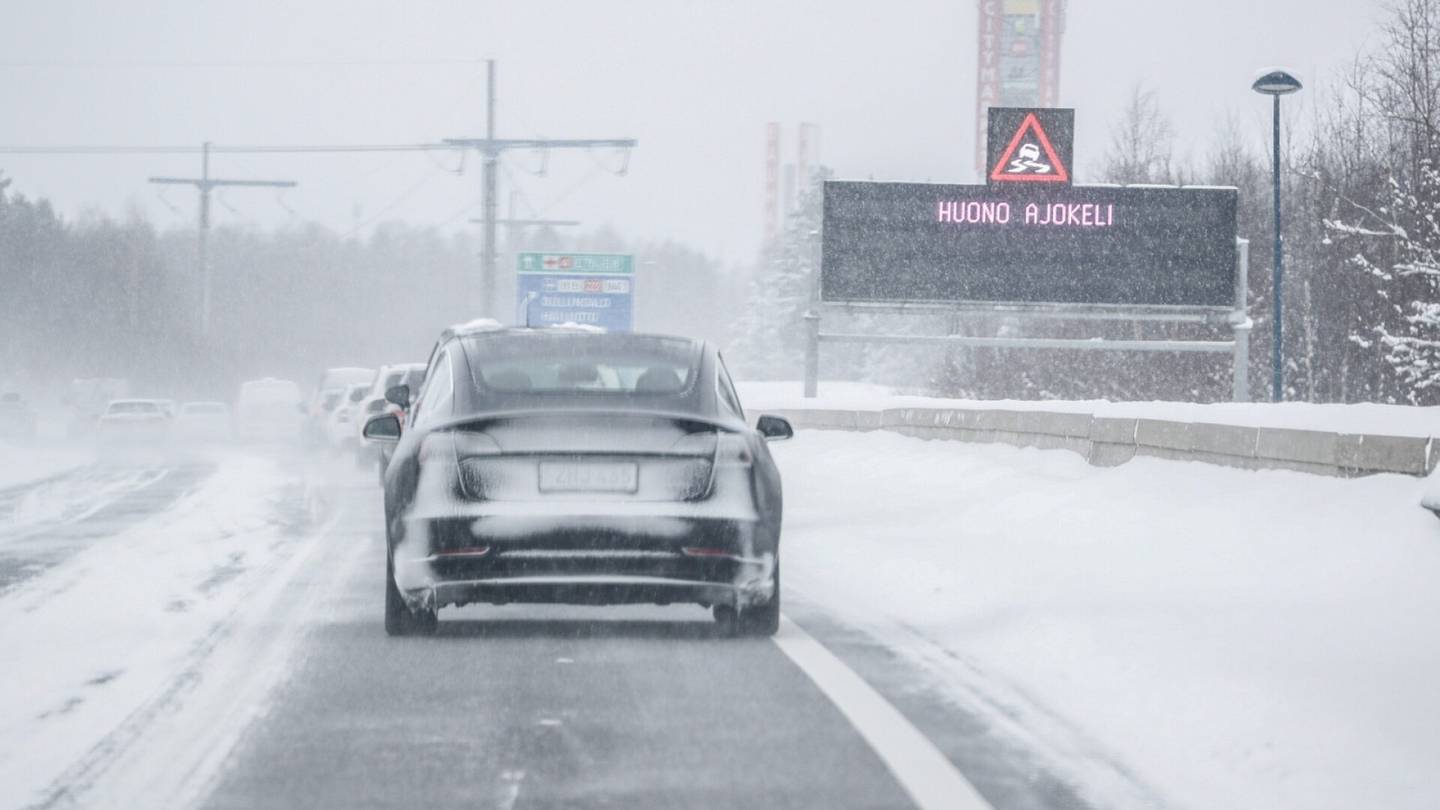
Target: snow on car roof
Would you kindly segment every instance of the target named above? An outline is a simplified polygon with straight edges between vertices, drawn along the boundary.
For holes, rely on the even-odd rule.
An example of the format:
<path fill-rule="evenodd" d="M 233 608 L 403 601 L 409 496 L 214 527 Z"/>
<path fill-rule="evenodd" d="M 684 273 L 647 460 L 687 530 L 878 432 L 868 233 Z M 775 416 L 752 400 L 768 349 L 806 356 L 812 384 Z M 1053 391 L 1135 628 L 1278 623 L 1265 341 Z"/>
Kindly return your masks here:
<path fill-rule="evenodd" d="M 480 318 L 453 325 L 444 330 L 443 335 L 454 336 L 501 330 L 506 328 L 498 321 L 491 318 Z"/>

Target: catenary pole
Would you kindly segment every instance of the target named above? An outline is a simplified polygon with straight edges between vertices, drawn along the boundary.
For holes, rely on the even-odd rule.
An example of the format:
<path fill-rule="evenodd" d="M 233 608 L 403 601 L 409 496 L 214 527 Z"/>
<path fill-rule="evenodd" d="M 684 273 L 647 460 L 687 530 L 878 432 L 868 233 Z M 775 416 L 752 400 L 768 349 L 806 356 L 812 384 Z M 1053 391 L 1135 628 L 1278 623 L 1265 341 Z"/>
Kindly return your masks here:
<path fill-rule="evenodd" d="M 482 306 L 493 316 L 496 310 L 497 271 L 497 214 L 498 206 L 497 177 L 500 151 L 493 147 L 496 129 L 495 110 L 495 95 L 496 71 L 495 60 L 486 61 L 487 70 L 486 94 L 487 98 L 486 147 L 482 148 L 483 157 L 482 180 L 482 215 L 483 223 L 482 250 Z"/>
<path fill-rule="evenodd" d="M 494 60 L 487 60 L 486 105 L 487 113 L 486 134 L 484 138 L 462 138 L 444 139 L 445 144 L 478 150 L 482 157 L 482 259 L 481 264 L 482 314 L 499 319 L 506 316 L 505 310 L 498 306 L 496 291 L 498 284 L 496 229 L 499 223 L 497 181 L 499 161 L 505 151 L 513 149 L 543 150 L 560 149 L 585 149 L 598 147 L 632 148 L 638 145 L 638 140 L 625 138 L 593 139 L 549 139 L 545 138 L 519 139 L 500 138 L 496 134 L 496 70 Z"/>
<path fill-rule="evenodd" d="M 216 178 L 210 176 L 210 158 L 211 142 L 206 142 L 201 146 L 202 169 L 200 178 L 160 177 L 149 177 L 149 183 L 167 185 L 189 185 L 195 187 L 200 193 L 198 220 L 197 249 L 198 277 L 201 289 L 198 326 L 201 339 L 208 338 L 212 317 L 212 289 L 208 257 L 208 233 L 210 226 L 211 191 L 218 187 L 257 187 L 288 188 L 295 187 L 298 183 L 288 180 L 251 180 Z"/>

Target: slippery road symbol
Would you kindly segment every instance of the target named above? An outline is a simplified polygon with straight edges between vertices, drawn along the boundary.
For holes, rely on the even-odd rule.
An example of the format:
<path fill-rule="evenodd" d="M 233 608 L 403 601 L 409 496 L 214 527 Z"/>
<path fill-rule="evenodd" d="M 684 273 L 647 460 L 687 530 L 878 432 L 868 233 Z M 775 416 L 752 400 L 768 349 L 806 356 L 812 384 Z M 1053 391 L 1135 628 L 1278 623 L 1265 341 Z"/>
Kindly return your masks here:
<path fill-rule="evenodd" d="M 1037 144 L 1027 142 L 1020 146 L 1017 159 L 1011 160 L 1006 172 L 1012 174 L 1020 174 L 1032 172 L 1042 174 L 1050 173 L 1054 169 L 1051 165 L 1042 161 L 1040 148 Z"/>
<path fill-rule="evenodd" d="M 1069 173 L 1033 111 L 1026 115 L 1003 151 L 990 173 L 989 179 L 993 182 L 1042 182 L 1069 183 Z"/>

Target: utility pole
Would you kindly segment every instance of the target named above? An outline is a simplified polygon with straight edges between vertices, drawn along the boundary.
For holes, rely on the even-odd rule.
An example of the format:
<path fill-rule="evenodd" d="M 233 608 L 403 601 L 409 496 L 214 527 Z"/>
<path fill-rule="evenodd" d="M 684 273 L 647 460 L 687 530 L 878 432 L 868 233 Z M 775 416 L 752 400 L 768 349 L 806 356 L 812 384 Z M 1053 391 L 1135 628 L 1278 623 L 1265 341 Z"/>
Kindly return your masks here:
<path fill-rule="evenodd" d="M 202 146 L 202 170 L 200 178 L 150 177 L 149 182 L 153 184 L 190 185 L 198 189 L 200 194 L 198 233 L 198 258 L 201 292 L 199 328 L 202 339 L 208 338 L 211 318 L 211 288 L 208 258 L 208 232 L 210 224 L 210 192 L 217 187 L 258 187 L 291 188 L 298 184 L 294 181 L 222 179 L 210 177 L 209 162 L 211 143 L 207 141 Z"/>
<path fill-rule="evenodd" d="M 445 139 L 444 143 L 459 147 L 476 149 L 482 156 L 482 294 L 482 313 L 499 319 L 503 312 L 496 302 L 497 270 L 498 258 L 496 240 L 496 228 L 499 223 L 497 189 L 499 159 L 505 151 L 513 149 L 547 150 L 552 149 L 584 149 L 600 147 L 633 148 L 639 143 L 634 139 L 505 139 L 496 136 L 495 96 L 496 72 L 494 60 L 487 60 L 486 103 L 487 117 L 485 138 L 463 138 Z"/>

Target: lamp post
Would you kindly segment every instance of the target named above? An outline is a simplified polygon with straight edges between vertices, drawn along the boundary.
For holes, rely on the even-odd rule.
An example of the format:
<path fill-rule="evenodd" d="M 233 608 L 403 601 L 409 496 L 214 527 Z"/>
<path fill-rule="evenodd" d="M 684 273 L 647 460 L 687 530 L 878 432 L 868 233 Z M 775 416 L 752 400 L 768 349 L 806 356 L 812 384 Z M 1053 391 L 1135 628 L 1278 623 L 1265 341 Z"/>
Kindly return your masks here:
<path fill-rule="evenodd" d="M 1268 71 L 1255 80 L 1251 88 L 1258 93 L 1271 96 L 1273 100 L 1273 155 L 1272 159 L 1274 206 L 1274 250 L 1272 270 L 1273 290 L 1272 400 L 1277 403 L 1283 399 L 1284 370 L 1283 365 L 1283 316 L 1282 297 L 1283 260 L 1281 229 L 1280 120 L 1280 97 L 1302 89 L 1302 83 L 1288 72 L 1279 69 Z"/>

